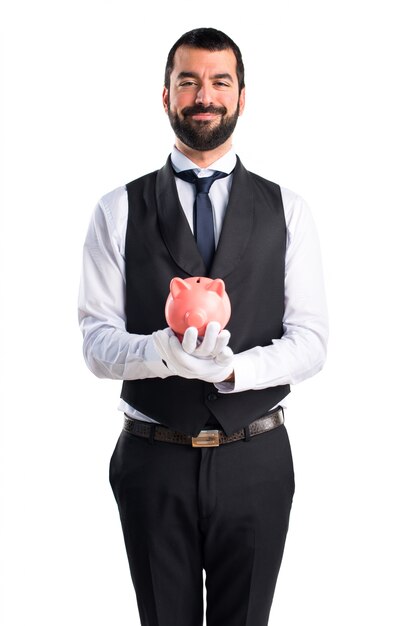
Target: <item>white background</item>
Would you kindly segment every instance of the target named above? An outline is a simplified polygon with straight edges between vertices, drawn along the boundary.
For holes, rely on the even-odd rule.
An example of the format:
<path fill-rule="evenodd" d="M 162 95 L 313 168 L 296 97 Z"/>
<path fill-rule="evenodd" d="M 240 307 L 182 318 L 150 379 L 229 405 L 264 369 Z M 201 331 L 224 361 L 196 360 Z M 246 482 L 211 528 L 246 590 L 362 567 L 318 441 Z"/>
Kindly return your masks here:
<path fill-rule="evenodd" d="M 327 365 L 321 374 L 293 389 L 287 421 L 295 462 L 297 487 L 284 559 L 269 624 L 336 626 L 412 626 L 416 623 L 415 590 L 415 339 L 414 256 L 415 166 L 415 37 L 410 1 L 335 0 L 256 2 L 163 3 L 126 0 L 7 2 L 0 21 L 5 44 L 3 119 L 4 189 L 1 226 L 2 490 L 3 625 L 138 625 L 138 618 L 116 506 L 107 478 L 108 462 L 123 421 L 116 409 L 120 383 L 95 379 L 84 365 L 75 311 L 83 241 L 90 215 L 98 198 L 115 187 L 163 165 L 174 139 L 161 103 L 165 59 L 170 46 L 186 29 L 212 25 L 227 32 L 241 47 L 246 67 L 247 107 L 234 135 L 236 148 L 246 167 L 303 195 L 312 209 L 320 232 L 331 320 L 331 338 Z"/>

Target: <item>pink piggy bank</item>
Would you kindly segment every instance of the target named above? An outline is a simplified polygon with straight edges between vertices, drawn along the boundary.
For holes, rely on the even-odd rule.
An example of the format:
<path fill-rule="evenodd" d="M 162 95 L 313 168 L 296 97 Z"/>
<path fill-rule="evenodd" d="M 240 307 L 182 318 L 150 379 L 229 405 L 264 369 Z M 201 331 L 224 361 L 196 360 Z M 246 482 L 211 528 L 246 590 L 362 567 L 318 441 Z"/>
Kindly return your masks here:
<path fill-rule="evenodd" d="M 185 279 L 176 277 L 171 280 L 170 291 L 165 308 L 165 315 L 168 324 L 181 340 L 186 329 L 192 326 L 197 328 L 199 336 L 203 336 L 208 323 L 212 321 L 219 321 L 222 330 L 229 321 L 231 313 L 231 306 L 229 298 L 225 290 L 225 285 L 222 279 L 212 279 L 204 277 L 192 277 Z"/>

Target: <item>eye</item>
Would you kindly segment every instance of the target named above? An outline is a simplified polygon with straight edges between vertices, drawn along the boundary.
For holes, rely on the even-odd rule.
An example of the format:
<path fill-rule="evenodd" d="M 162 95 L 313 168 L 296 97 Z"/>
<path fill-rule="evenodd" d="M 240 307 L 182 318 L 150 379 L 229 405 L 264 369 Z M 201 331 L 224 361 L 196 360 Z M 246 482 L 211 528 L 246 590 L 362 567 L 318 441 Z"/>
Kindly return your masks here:
<path fill-rule="evenodd" d="M 179 83 L 179 86 L 182 87 L 194 86 L 196 84 L 195 81 L 187 80 L 188 81 L 183 81 Z"/>

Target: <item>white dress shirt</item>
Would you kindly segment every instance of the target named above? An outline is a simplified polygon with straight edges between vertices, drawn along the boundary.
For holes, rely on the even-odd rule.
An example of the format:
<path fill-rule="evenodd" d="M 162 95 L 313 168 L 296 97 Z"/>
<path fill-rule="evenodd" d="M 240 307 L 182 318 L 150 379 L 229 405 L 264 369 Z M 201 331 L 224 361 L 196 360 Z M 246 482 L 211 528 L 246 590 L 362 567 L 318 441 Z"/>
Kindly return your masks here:
<path fill-rule="evenodd" d="M 125 380 L 159 377 L 164 378 L 170 375 L 154 347 L 151 335 L 132 334 L 126 331 L 125 307 L 125 241 L 128 211 L 127 189 L 123 186 L 104 196 L 99 202 L 92 216 L 85 243 L 79 299 L 79 320 L 84 339 L 84 357 L 89 368 L 97 377 Z M 283 321 L 283 336 L 264 347 L 257 346 L 235 355 L 234 372 L 235 382 L 216 384 L 220 393 L 235 393 L 251 389 L 263 389 L 271 386 L 297 383 L 317 373 L 325 362 L 328 331 L 327 314 L 319 245 L 316 229 L 309 208 L 302 198 L 285 188 L 281 188 L 287 231 L 287 244 L 285 266 L 285 311 Z M 174 170 L 179 171 L 193 169 L 198 176 L 209 176 L 215 170 L 231 173 L 235 166 L 236 156 L 233 149 L 206 169 L 199 168 L 174 147 L 171 157 Z M 209 193 L 213 209 L 215 242 L 218 243 L 232 182 L 232 175 L 214 182 Z M 175 177 L 179 198 L 190 227 L 193 231 L 194 185 Z M 156 422 L 121 400 L 118 408 L 134 418 Z"/>

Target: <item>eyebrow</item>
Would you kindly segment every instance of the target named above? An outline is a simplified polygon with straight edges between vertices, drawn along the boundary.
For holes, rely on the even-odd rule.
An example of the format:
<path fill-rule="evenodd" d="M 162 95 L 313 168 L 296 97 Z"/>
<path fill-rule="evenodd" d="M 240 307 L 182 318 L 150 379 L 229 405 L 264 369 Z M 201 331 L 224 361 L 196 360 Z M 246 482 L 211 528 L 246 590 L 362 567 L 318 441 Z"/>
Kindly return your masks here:
<path fill-rule="evenodd" d="M 193 72 L 183 71 L 178 74 L 177 80 L 178 79 L 179 80 L 185 78 L 198 78 L 198 77 L 197 73 Z M 226 79 L 230 81 L 230 82 L 234 82 L 232 76 L 228 73 L 219 73 L 209 77 L 212 79 Z"/>

